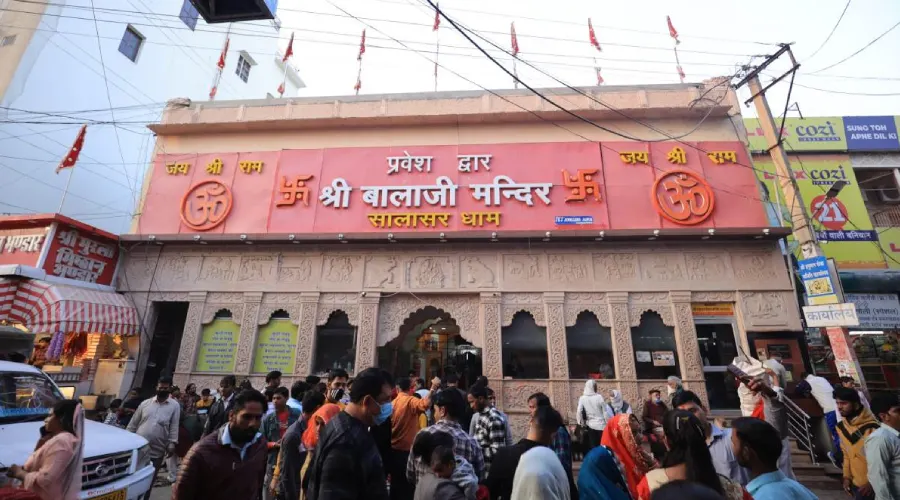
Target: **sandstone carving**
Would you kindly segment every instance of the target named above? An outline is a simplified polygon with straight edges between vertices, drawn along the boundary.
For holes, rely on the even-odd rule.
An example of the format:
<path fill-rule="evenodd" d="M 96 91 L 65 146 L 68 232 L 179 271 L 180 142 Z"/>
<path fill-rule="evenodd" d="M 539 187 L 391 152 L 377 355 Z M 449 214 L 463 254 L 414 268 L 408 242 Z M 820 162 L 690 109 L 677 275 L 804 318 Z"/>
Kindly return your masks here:
<path fill-rule="evenodd" d="M 482 364 L 483 368 L 483 372 L 489 379 L 498 379 L 502 378 L 502 361 L 501 340 L 500 307 L 499 303 L 491 302 L 486 302 L 480 305 L 483 310 L 484 322 Z"/>
<path fill-rule="evenodd" d="M 503 383 L 503 408 L 505 412 L 514 411 L 528 411 L 527 398 L 532 394 L 539 392 L 546 394 L 550 393 L 548 382 L 522 382 L 505 380 Z"/>
<path fill-rule="evenodd" d="M 258 282 L 268 280 L 272 273 L 274 266 L 274 262 L 272 256 L 242 256 L 238 276 L 238 281 L 245 281 Z"/>
<path fill-rule="evenodd" d="M 304 257 L 293 257 L 289 258 L 283 257 L 279 260 L 279 267 L 277 275 L 277 281 L 284 283 L 305 283 L 311 280 L 313 265 L 312 259 Z"/>
<path fill-rule="evenodd" d="M 687 275 L 688 279 L 696 281 L 703 281 L 720 280 L 728 277 L 728 266 L 723 255 L 716 253 L 703 253 L 685 252 L 685 256 Z"/>
<path fill-rule="evenodd" d="M 494 257 L 488 257 L 473 256 L 469 257 L 462 257 L 463 280 L 461 284 L 463 288 L 493 288 L 497 286 L 496 278 L 494 269 L 495 261 Z M 486 260 L 489 264 L 485 263 Z"/>
<path fill-rule="evenodd" d="M 589 274 L 588 265 L 584 262 L 585 256 L 578 254 L 565 255 L 549 255 L 549 267 L 550 271 L 549 276 L 552 282 L 576 283 L 589 279 Z"/>
<path fill-rule="evenodd" d="M 627 253 L 612 253 L 610 254 L 595 254 L 593 257 L 595 278 L 599 281 L 612 282 L 634 280 L 637 276 L 637 261 L 635 254 Z"/>
<path fill-rule="evenodd" d="M 352 279 L 354 270 L 354 258 L 347 256 L 326 256 L 323 261 L 323 271 L 322 275 L 324 281 L 335 283 L 350 283 Z"/>
<path fill-rule="evenodd" d="M 306 375 L 312 372 L 315 360 L 313 355 L 315 346 L 315 342 L 316 326 L 315 322 L 317 305 L 315 302 L 305 302 L 301 303 L 300 322 L 298 333 L 297 353 L 296 351 L 294 375 Z"/>
<path fill-rule="evenodd" d="M 684 266 L 681 262 L 680 256 L 661 253 L 655 253 L 653 254 L 640 254 L 640 264 L 643 274 L 643 279 L 664 282 L 670 282 L 683 280 L 685 276 Z"/>
<path fill-rule="evenodd" d="M 421 299 L 406 295 L 400 295 L 381 299 L 378 315 L 377 344 L 380 348 L 399 335 L 401 326 L 411 314 L 429 305 L 443 311 L 455 320 L 463 337 L 477 346 L 481 348 L 481 338 L 479 324 L 478 299 L 476 295 L 427 295 Z"/>
<path fill-rule="evenodd" d="M 455 269 L 453 263 L 449 257 L 436 257 L 428 256 L 426 257 L 416 257 L 407 263 L 407 278 L 409 288 L 416 289 L 436 289 L 451 288 L 455 286 L 455 281 L 453 278 Z"/>
<path fill-rule="evenodd" d="M 394 256 L 366 256 L 366 262 L 364 284 L 365 288 L 388 289 L 400 289 L 399 266 L 398 258 Z"/>
<path fill-rule="evenodd" d="M 504 264 L 504 275 L 510 278 L 514 278 L 516 281 L 526 283 L 543 281 L 544 276 L 544 272 L 540 256 L 534 255 L 522 255 L 508 254 L 503 256 Z"/>
<path fill-rule="evenodd" d="M 231 256 L 205 256 L 202 261 L 201 270 L 197 281 L 229 282 L 234 280 L 236 274 L 235 270 L 238 258 Z"/>
<path fill-rule="evenodd" d="M 768 252 L 764 253 L 758 252 L 735 252 L 732 257 L 735 277 L 740 281 L 746 281 L 752 283 L 765 283 L 782 278 L 781 274 L 773 265 L 772 254 Z"/>

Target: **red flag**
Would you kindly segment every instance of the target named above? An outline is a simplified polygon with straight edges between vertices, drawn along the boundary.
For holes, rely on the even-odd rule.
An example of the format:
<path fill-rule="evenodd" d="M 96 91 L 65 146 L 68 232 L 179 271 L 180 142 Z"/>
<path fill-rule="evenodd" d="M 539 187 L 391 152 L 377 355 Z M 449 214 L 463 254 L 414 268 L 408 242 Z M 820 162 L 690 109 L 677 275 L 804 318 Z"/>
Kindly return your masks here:
<path fill-rule="evenodd" d="M 599 67 L 595 67 L 597 82 L 598 86 L 604 84 L 604 80 L 601 74 L 601 68 Z"/>
<path fill-rule="evenodd" d="M 356 83 L 353 88 L 358 96 L 358 94 L 361 88 L 361 79 L 359 76 Z"/>
<path fill-rule="evenodd" d="M 676 41 L 676 44 L 680 44 L 679 35 L 671 20 L 670 16 L 667 16 L 667 23 L 670 36 Z"/>
<path fill-rule="evenodd" d="M 293 54 L 293 49 L 294 33 L 292 32 L 290 40 L 286 50 L 283 57 L 283 63 L 287 61 Z"/>
<path fill-rule="evenodd" d="M 361 62 L 362 57 L 366 50 L 365 41 L 366 43 L 366 32 L 365 28 L 362 32 L 360 46 L 359 51 L 358 58 Z"/>
<path fill-rule="evenodd" d="M 285 85 L 283 81 L 279 86 L 277 90 L 280 96 L 283 96 L 285 89 Z"/>
<path fill-rule="evenodd" d="M 68 153 L 61 162 L 56 169 L 57 175 L 62 169 L 74 167 L 82 150 L 86 132 L 86 125 L 83 124 L 71 148 Z"/>
<path fill-rule="evenodd" d="M 217 67 L 221 70 L 224 70 L 227 53 L 229 47 L 230 39 L 226 37 L 226 41 L 217 63 Z"/>
<path fill-rule="evenodd" d="M 519 47 L 516 34 L 514 22 L 511 25 L 511 38 L 512 56 L 516 57 L 519 52 Z"/>
<path fill-rule="evenodd" d="M 590 42 L 597 50 L 602 52 L 602 49 L 598 41 L 590 18 L 588 20 L 589 34 L 589 38 Z"/>
<path fill-rule="evenodd" d="M 435 13 L 435 17 L 433 27 L 433 31 L 438 31 L 440 24 L 440 14 L 438 8 L 439 10 L 439 3 L 437 3 L 436 6 Z"/>
<path fill-rule="evenodd" d="M 679 65 L 677 65 L 677 71 L 681 80 L 683 81 L 684 80 L 686 75 L 685 74 L 682 67 Z"/>

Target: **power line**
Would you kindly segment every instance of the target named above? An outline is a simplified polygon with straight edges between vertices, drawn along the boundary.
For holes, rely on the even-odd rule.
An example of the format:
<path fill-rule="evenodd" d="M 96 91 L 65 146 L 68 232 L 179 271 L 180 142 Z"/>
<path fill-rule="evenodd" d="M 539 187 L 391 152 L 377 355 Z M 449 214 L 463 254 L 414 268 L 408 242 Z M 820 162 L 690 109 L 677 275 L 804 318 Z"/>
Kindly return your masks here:
<path fill-rule="evenodd" d="M 0 167 L 8 169 L 20 175 L 28 178 L 39 183 L 43 184 L 52 189 L 62 192 L 65 190 L 36 177 L 0 162 Z M 104 204 L 79 195 L 78 194 L 69 192 L 68 195 L 82 200 L 103 208 L 107 208 L 114 209 L 108 204 Z M 116 213 L 126 213 L 124 212 L 120 212 L 116 211 Z"/>
<path fill-rule="evenodd" d="M 811 74 L 816 74 L 826 70 L 830 69 L 839 65 L 854 57 L 870 47 L 882 38 L 895 29 L 900 25 L 900 21 L 899 21 L 887 30 L 876 37 L 861 48 L 843 59 L 835 63 L 815 71 L 811 72 Z"/>
<path fill-rule="evenodd" d="M 827 89 L 818 88 L 803 84 L 795 83 L 796 86 L 816 91 L 835 94 L 850 95 L 855 96 L 878 97 L 889 97 L 900 96 L 900 93 L 875 93 L 855 92 L 851 92 Z"/>
<path fill-rule="evenodd" d="M 837 21 L 826 38 L 822 43 L 806 60 L 812 59 L 814 56 L 820 52 L 832 37 L 840 24 L 846 13 L 852 1 L 853 0 L 848 0 Z"/>

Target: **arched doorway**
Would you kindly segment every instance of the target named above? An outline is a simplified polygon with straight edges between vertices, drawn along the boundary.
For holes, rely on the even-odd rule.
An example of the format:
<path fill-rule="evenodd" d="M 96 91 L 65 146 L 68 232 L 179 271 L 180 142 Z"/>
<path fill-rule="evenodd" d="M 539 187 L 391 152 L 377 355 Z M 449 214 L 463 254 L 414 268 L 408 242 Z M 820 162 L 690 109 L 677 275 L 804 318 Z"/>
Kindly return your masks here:
<path fill-rule="evenodd" d="M 481 349 L 465 339 L 457 322 L 451 315 L 442 309 L 431 306 L 426 306 L 410 314 L 400 326 L 397 336 L 378 349 L 378 366 L 397 376 L 407 376 L 411 374 L 429 380 L 435 376 L 444 377 L 452 373 L 460 378 L 459 387 L 466 387 L 482 374 Z"/>

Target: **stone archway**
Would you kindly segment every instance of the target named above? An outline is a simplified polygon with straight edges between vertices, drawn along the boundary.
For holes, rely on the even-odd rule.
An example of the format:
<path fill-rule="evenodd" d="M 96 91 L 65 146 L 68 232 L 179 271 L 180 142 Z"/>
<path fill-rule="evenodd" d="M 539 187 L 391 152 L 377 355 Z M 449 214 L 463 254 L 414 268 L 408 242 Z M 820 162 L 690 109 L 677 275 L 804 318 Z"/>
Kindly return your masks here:
<path fill-rule="evenodd" d="M 401 334 L 400 329 L 410 316 L 428 306 L 444 311 L 451 316 L 458 326 L 463 337 L 477 347 L 483 347 L 482 334 L 478 321 L 480 304 L 478 295 L 426 295 L 412 296 L 405 295 L 383 298 L 379 306 L 376 346 L 380 348 Z"/>

